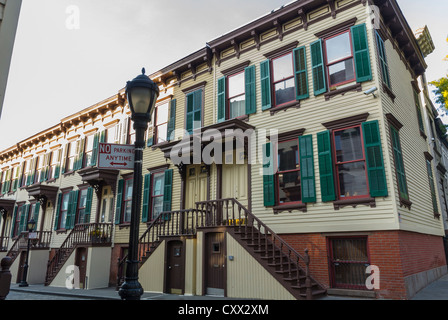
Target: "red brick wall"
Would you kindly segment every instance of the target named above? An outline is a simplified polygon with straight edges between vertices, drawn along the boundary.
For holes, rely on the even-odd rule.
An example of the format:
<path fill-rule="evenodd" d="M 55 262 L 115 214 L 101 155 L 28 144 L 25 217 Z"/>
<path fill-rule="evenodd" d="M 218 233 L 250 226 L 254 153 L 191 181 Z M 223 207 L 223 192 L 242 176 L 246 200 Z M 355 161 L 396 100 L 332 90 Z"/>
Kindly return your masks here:
<path fill-rule="evenodd" d="M 368 246 L 370 258 L 370 263 L 379 267 L 380 275 L 380 289 L 376 291 L 378 298 L 393 299 L 406 299 L 407 297 L 404 279 L 407 276 L 446 265 L 443 243 L 441 237 L 403 231 L 380 231 L 380 232 L 368 232 Z M 311 260 L 311 274 L 320 282 L 330 288 L 330 280 L 328 262 L 327 241 L 327 237 L 320 234 L 282 234 L 282 238 L 292 246 L 302 255 L 308 247 Z"/>

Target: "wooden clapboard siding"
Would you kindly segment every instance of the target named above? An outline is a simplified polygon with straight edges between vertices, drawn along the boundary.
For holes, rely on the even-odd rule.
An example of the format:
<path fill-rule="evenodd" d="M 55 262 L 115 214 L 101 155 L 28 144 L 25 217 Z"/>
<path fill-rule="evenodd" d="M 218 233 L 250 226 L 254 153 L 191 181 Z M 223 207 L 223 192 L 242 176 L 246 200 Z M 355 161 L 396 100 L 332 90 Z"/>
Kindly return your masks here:
<path fill-rule="evenodd" d="M 256 66 L 257 92 L 257 114 L 250 115 L 249 123 L 258 129 L 278 129 L 279 133 L 301 128 L 307 129 L 304 134 L 313 136 L 313 146 L 314 150 L 317 202 L 308 204 L 306 213 L 298 211 L 284 212 L 274 216 L 272 208 L 263 207 L 263 201 L 262 176 L 258 174 L 261 167 L 259 163 L 252 165 L 252 206 L 254 213 L 270 226 L 275 232 L 284 233 L 310 232 L 350 231 L 397 228 L 396 219 L 392 209 L 393 205 L 390 197 L 376 199 L 376 209 L 365 206 L 347 207 L 335 210 L 332 203 L 322 203 L 321 198 L 317 159 L 317 133 L 325 130 L 321 123 L 369 112 L 368 121 L 380 119 L 380 125 L 384 127 L 379 99 L 374 99 L 370 96 L 366 96 L 361 92 L 351 92 L 333 97 L 327 102 L 323 96 L 314 97 L 311 68 L 311 55 L 309 45 L 317 39 L 314 34 L 355 17 L 358 17 L 357 24 L 364 23 L 367 19 L 365 6 L 359 5 L 351 10 L 345 11 L 337 15 L 337 19 L 328 18 L 317 24 L 310 25 L 307 31 L 301 29 L 293 33 L 285 35 L 282 41 L 274 40 L 262 46 L 260 51 L 252 50 L 241 54 L 239 61 L 249 60 Z M 307 66 L 310 97 L 302 101 L 299 109 L 292 108 L 285 111 L 281 111 L 272 116 L 269 110 L 261 111 L 260 62 L 266 59 L 263 54 L 299 39 L 299 46 L 305 46 L 307 50 Z M 373 81 L 363 83 L 362 87 L 364 91 L 376 85 L 378 74 L 372 63 Z M 220 68 L 217 72 L 217 79 L 221 76 L 220 70 L 228 68 L 238 63 L 237 59 L 223 61 Z M 372 33 L 368 31 L 369 51 L 371 58 L 375 56 L 374 38 Z M 386 178 L 388 189 L 391 188 L 392 179 L 389 174 Z M 381 139 L 383 147 L 387 145 L 386 136 L 381 133 Z M 389 160 L 384 159 L 386 169 L 390 166 Z"/>
<path fill-rule="evenodd" d="M 408 189 L 409 199 L 412 203 L 411 209 L 404 207 L 400 207 L 398 195 L 398 188 L 395 176 L 395 169 L 394 165 L 390 166 L 393 183 L 392 185 L 395 196 L 395 204 L 399 219 L 399 225 L 401 229 L 411 231 L 435 234 L 440 234 L 440 221 L 434 218 L 432 207 L 431 196 L 425 162 L 424 152 L 428 150 L 428 141 L 420 135 L 414 99 L 413 88 L 411 84 L 412 78 L 393 46 L 390 40 L 386 40 L 385 45 L 390 74 L 392 91 L 396 97 L 394 103 L 387 93 L 383 91 L 381 93 L 381 98 L 384 114 L 390 113 L 401 122 L 403 126 L 399 131 L 401 145 Z M 387 149 L 390 155 L 390 161 L 393 165 L 393 156 L 389 127 L 385 130 L 387 137 Z"/>

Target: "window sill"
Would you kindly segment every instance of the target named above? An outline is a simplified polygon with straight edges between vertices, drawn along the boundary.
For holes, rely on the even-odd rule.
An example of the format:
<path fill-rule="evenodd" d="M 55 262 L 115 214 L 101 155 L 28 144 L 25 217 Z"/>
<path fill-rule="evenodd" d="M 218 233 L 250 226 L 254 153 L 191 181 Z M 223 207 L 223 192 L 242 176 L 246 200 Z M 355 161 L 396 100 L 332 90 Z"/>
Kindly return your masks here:
<path fill-rule="evenodd" d="M 293 101 L 295 102 L 288 103 L 282 106 L 276 107 L 269 109 L 270 111 L 271 116 L 276 114 L 276 113 L 281 111 L 285 111 L 290 108 L 294 108 L 299 109 L 301 105 L 300 106 L 300 101 Z"/>
<path fill-rule="evenodd" d="M 118 225 L 120 231 L 122 229 L 128 228 L 130 227 L 130 223 L 122 223 Z"/>
<path fill-rule="evenodd" d="M 67 233 L 67 229 L 59 229 L 55 230 L 56 234 L 66 234 Z"/>
<path fill-rule="evenodd" d="M 364 205 L 369 206 L 372 208 L 376 207 L 376 205 L 375 198 L 358 198 L 360 199 L 355 199 L 337 200 L 333 202 L 334 208 L 335 210 L 339 210 L 339 209 L 347 206 L 351 206 L 355 208 L 359 205 Z"/>
<path fill-rule="evenodd" d="M 395 102 L 395 99 L 396 97 L 390 88 L 384 83 L 383 84 L 383 89 L 385 93 L 389 96 L 393 103 Z"/>
<path fill-rule="evenodd" d="M 352 91 L 361 92 L 362 90 L 362 85 L 359 83 L 356 84 L 338 89 L 330 91 L 324 94 L 325 100 L 328 101 L 333 97 L 337 95 L 344 95 L 348 92 Z"/>
<path fill-rule="evenodd" d="M 400 207 L 404 207 L 409 209 L 410 211 L 411 209 L 412 202 L 408 200 L 401 198 L 400 199 Z"/>
<path fill-rule="evenodd" d="M 294 210 L 302 211 L 303 212 L 307 212 L 307 205 L 303 203 L 300 203 L 296 204 L 292 204 L 282 205 L 278 205 L 273 207 L 274 214 L 277 214 L 281 212 L 286 211 L 292 212 Z"/>

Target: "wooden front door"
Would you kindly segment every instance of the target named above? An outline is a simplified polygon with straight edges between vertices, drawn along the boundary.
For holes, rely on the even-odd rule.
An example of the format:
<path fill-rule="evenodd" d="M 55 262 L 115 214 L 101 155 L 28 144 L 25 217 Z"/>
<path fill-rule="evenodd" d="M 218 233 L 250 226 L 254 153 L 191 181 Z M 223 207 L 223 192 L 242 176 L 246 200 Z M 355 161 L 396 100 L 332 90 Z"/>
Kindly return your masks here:
<path fill-rule="evenodd" d="M 195 202 L 203 201 L 207 201 L 207 173 L 204 166 L 198 165 L 190 165 L 187 167 L 186 188 L 185 209 L 197 208 Z"/>
<path fill-rule="evenodd" d="M 224 296 L 225 284 L 225 256 L 224 237 L 224 233 L 206 233 L 205 250 L 205 291 L 207 295 L 213 295 Z"/>
<path fill-rule="evenodd" d="M 231 154 L 226 156 L 222 166 L 222 198 L 234 198 L 240 202 L 243 206 L 248 207 L 248 169 L 247 160 L 244 160 L 244 154 L 238 150 L 236 150 Z"/>
<path fill-rule="evenodd" d="M 87 248 L 82 247 L 76 249 L 75 265 L 79 268 L 79 287 L 80 289 L 84 289 L 86 285 L 86 279 L 87 259 Z"/>
<path fill-rule="evenodd" d="M 184 254 L 183 241 L 169 241 L 167 247 L 167 261 L 166 284 L 166 289 L 167 293 L 176 294 L 183 294 L 184 290 Z"/>

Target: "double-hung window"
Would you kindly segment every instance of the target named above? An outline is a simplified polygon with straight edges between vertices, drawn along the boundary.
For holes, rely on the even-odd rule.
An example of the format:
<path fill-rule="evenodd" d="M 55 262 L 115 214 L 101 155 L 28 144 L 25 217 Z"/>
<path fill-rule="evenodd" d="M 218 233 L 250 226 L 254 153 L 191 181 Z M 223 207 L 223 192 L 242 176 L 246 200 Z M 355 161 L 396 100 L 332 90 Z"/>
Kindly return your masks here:
<path fill-rule="evenodd" d="M 325 39 L 324 44 L 326 56 L 326 65 L 328 72 L 328 82 L 330 87 L 347 83 L 354 81 L 355 79 L 354 61 L 350 31 L 345 32 Z"/>
<path fill-rule="evenodd" d="M 90 166 L 92 157 L 93 155 L 94 143 L 95 135 L 89 135 L 85 137 L 85 145 L 84 143 L 85 148 L 84 153 L 84 157 L 82 167 L 85 167 Z"/>
<path fill-rule="evenodd" d="M 292 139 L 294 140 L 283 141 L 278 143 L 277 154 L 277 163 L 278 171 L 277 176 L 278 196 L 277 202 L 279 205 L 298 202 L 301 202 L 301 182 L 299 156 L 299 148 L 298 139 Z"/>
<path fill-rule="evenodd" d="M 234 75 L 229 76 L 227 80 L 228 82 L 228 103 L 227 101 L 228 109 L 228 119 L 236 118 L 242 116 L 246 114 L 245 107 L 245 97 L 244 72 L 241 72 Z"/>
<path fill-rule="evenodd" d="M 169 102 L 167 101 L 156 107 L 154 111 L 153 116 L 154 132 L 154 144 L 162 143 L 167 141 L 167 133 L 169 117 Z"/>
<path fill-rule="evenodd" d="M 162 212 L 167 212 L 171 211 L 172 194 L 173 176 L 173 170 L 169 169 L 161 171 L 158 168 L 156 171 L 146 174 L 144 178 L 144 186 L 142 210 L 142 222 L 148 222 L 157 219 Z M 163 218 L 168 219 L 170 215 L 167 215 Z"/>
<path fill-rule="evenodd" d="M 224 70 L 223 72 L 225 76 L 219 79 L 218 80 L 218 101 L 218 113 L 217 111 L 218 123 L 230 119 L 238 118 L 250 114 L 256 113 L 256 102 L 255 65 L 244 67 L 248 64 L 244 64 L 236 68 L 232 68 L 231 70 Z"/>
<path fill-rule="evenodd" d="M 303 46 L 292 50 L 290 45 L 280 52 L 276 52 L 265 55 L 270 58 L 260 63 L 261 100 L 262 110 L 279 107 L 287 107 L 291 105 L 296 105 L 296 102 L 305 99 L 309 97 L 308 84 L 307 63 L 306 48 Z"/>
<path fill-rule="evenodd" d="M 50 157 L 50 165 L 48 177 L 49 180 L 53 179 L 57 179 L 59 177 L 60 169 L 60 164 L 61 150 L 59 149 L 51 152 Z"/>
<path fill-rule="evenodd" d="M 282 206 L 294 206 L 298 209 L 306 208 L 306 203 L 316 202 L 315 181 L 315 173 L 313 154 L 313 139 L 312 135 L 300 136 L 296 137 L 295 133 L 281 137 L 276 147 L 271 143 L 266 144 L 263 148 L 263 194 L 265 206 L 274 206 L 274 210 L 283 210 Z"/>
<path fill-rule="evenodd" d="M 75 160 L 77 153 L 77 146 L 78 142 L 76 141 L 72 141 L 67 144 L 67 156 L 65 160 L 65 172 L 70 172 L 74 170 L 75 169 L 74 164 L 75 166 Z"/>
<path fill-rule="evenodd" d="M 345 126 L 340 124 L 340 122 L 333 122 L 324 124 L 329 130 L 317 134 L 318 145 L 319 169 L 322 201 L 325 202 L 337 200 L 351 201 L 364 198 L 366 203 L 372 204 L 372 198 L 377 197 L 385 197 L 388 195 L 383 158 L 379 125 L 378 121 L 363 122 L 358 124 L 353 124 L 353 120 L 347 119 L 352 124 Z M 339 202 L 334 205 L 344 204 Z M 337 126 L 332 129 L 331 126 Z"/>
<path fill-rule="evenodd" d="M 272 65 L 272 80 L 274 91 L 274 103 L 277 107 L 296 100 L 295 91 L 294 69 L 293 64 L 293 58 L 292 52 L 277 58 L 273 59 L 271 63 Z"/>
<path fill-rule="evenodd" d="M 366 163 L 364 153 L 364 147 L 362 141 L 362 134 L 361 125 L 356 126 L 333 131 L 334 154 L 336 174 L 338 195 L 339 199 L 345 199 L 367 197 L 369 193 L 367 180 Z"/>
<path fill-rule="evenodd" d="M 133 178 L 130 178 L 125 180 L 124 188 L 123 201 L 123 209 L 124 207 L 122 218 L 122 223 L 129 223 L 131 220 L 132 203 L 133 183 Z"/>
<path fill-rule="evenodd" d="M 56 230 L 61 229 L 65 229 L 66 227 L 67 218 L 69 210 L 70 196 L 71 192 L 65 192 L 67 193 L 63 193 L 61 197 L 60 196 L 61 201 L 59 204 L 59 214 L 57 214 L 58 219 L 56 220 L 55 227 Z"/>

